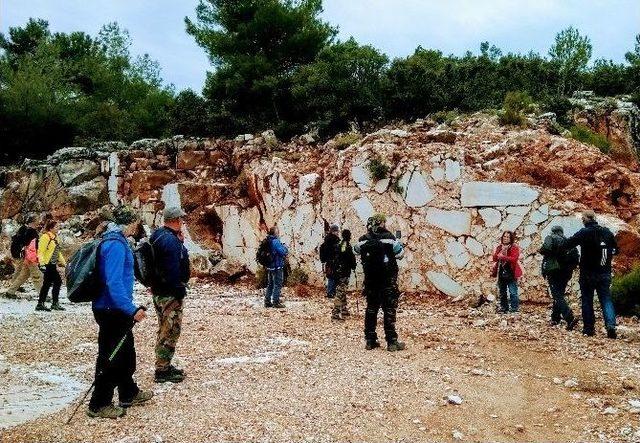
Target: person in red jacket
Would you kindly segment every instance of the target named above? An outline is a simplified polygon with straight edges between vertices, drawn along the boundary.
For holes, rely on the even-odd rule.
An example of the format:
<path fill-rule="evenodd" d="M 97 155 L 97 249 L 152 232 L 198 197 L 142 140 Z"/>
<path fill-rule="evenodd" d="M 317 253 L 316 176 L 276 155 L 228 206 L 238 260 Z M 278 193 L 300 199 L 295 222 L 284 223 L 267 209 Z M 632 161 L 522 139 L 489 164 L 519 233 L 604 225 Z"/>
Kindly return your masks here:
<path fill-rule="evenodd" d="M 513 232 L 509 231 L 505 231 L 501 237 L 501 242 L 494 251 L 493 260 L 495 263 L 493 267 L 492 276 L 497 278 L 497 284 L 500 296 L 500 312 L 504 313 L 509 312 L 516 313 L 519 309 L 519 300 L 517 282 L 522 275 L 522 271 L 519 262 L 520 249 L 515 242 L 515 236 Z M 509 297 L 506 296 L 508 291 Z"/>

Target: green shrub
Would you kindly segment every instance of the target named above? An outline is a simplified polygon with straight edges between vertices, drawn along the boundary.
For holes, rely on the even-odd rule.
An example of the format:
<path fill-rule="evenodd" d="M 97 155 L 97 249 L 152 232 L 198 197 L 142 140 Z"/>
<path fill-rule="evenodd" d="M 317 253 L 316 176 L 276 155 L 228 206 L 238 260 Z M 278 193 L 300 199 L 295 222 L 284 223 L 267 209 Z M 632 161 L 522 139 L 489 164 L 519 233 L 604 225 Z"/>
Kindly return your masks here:
<path fill-rule="evenodd" d="M 360 134 L 353 132 L 348 133 L 339 135 L 334 139 L 335 145 L 338 150 L 342 150 L 347 148 L 353 144 L 357 143 L 361 138 Z"/>
<path fill-rule="evenodd" d="M 556 120 L 560 125 L 564 127 L 568 127 L 571 123 L 569 114 L 572 110 L 573 106 L 571 102 L 567 97 L 555 95 L 547 97 L 541 104 L 542 109 L 546 112 L 552 112 L 556 114 Z"/>
<path fill-rule="evenodd" d="M 387 164 L 383 163 L 380 157 L 374 157 L 369 160 L 367 167 L 369 171 L 370 176 L 373 181 L 378 181 L 387 178 L 390 171 L 390 167 Z"/>
<path fill-rule="evenodd" d="M 640 107 L 640 88 L 633 93 L 631 95 L 631 99 L 630 97 L 631 102 L 635 104 L 636 106 Z"/>
<path fill-rule="evenodd" d="M 403 195 L 405 191 L 404 187 L 399 183 L 399 180 L 394 180 L 392 184 L 391 185 L 391 190 L 396 193 L 400 195 Z"/>
<path fill-rule="evenodd" d="M 602 152 L 606 154 L 610 152 L 611 148 L 611 144 L 609 140 L 604 135 L 597 133 L 593 131 L 589 128 L 583 125 L 574 125 L 569 128 L 572 138 L 584 143 L 590 144 L 598 148 Z"/>
<path fill-rule="evenodd" d="M 452 110 L 454 111 L 439 111 L 435 113 L 431 116 L 433 120 L 437 122 L 437 123 L 450 125 L 459 115 L 458 111 Z"/>
<path fill-rule="evenodd" d="M 637 266 L 630 272 L 621 276 L 614 277 L 611 290 L 613 302 L 617 313 L 624 316 L 640 315 L 640 266 Z"/>
<path fill-rule="evenodd" d="M 295 286 L 301 284 L 307 284 L 309 280 L 309 276 L 304 270 L 298 267 L 291 270 L 287 275 L 285 286 Z"/>
<path fill-rule="evenodd" d="M 504 100 L 502 113 L 499 114 L 499 120 L 502 125 L 524 126 L 526 122 L 525 113 L 532 112 L 534 105 L 532 98 L 525 92 L 513 91 L 507 93 Z"/>

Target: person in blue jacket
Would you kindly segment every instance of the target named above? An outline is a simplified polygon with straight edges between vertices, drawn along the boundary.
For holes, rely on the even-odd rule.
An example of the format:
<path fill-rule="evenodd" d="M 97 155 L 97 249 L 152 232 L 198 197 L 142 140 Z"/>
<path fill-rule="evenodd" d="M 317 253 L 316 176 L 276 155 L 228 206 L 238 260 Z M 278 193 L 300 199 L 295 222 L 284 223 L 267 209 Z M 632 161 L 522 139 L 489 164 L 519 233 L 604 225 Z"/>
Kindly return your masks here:
<path fill-rule="evenodd" d="M 268 279 L 267 288 L 265 294 L 264 304 L 267 309 L 271 307 L 281 309 L 286 307 L 280 300 L 282 287 L 284 282 L 284 275 L 285 259 L 288 254 L 288 248 L 283 244 L 279 238 L 279 229 L 275 226 L 269 230 L 269 234 L 267 238 L 270 243 L 272 257 L 272 261 L 271 265 L 267 267 L 267 273 Z"/>
<path fill-rule="evenodd" d="M 134 259 L 127 237 L 139 231 L 139 222 L 133 210 L 122 207 L 103 215 L 111 220 L 102 236 L 102 240 L 98 256 L 99 279 L 102 287 L 99 295 L 92 303 L 93 314 L 99 328 L 98 337 L 98 355 L 96 363 L 95 386 L 86 415 L 95 418 L 117 418 L 125 415 L 127 407 L 139 405 L 151 399 L 153 392 L 140 390 L 133 378 L 136 367 L 136 354 L 132 329 L 134 322 L 141 322 L 146 316 L 144 308 L 134 304 L 133 299 L 134 273 Z M 126 338 L 112 361 L 107 361 L 125 334 Z M 117 386 L 119 397 L 119 406 L 113 406 L 113 394 Z"/>

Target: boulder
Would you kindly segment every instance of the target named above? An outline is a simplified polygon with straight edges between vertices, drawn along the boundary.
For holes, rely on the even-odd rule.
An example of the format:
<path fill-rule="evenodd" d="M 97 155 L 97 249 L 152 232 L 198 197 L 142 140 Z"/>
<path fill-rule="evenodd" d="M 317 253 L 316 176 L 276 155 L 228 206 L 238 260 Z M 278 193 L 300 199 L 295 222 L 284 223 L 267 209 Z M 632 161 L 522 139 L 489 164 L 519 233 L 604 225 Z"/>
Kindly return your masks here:
<path fill-rule="evenodd" d="M 434 208 L 427 208 L 426 222 L 437 227 L 457 237 L 470 234 L 471 224 L 471 215 L 469 211 L 445 210 Z"/>
<path fill-rule="evenodd" d="M 367 169 L 368 161 L 359 165 L 353 166 L 351 170 L 351 174 L 352 178 L 356 184 L 361 190 L 366 192 L 370 190 L 372 185 L 370 174 L 368 168 Z"/>
<path fill-rule="evenodd" d="M 366 224 L 368 218 L 375 214 L 374 208 L 370 200 L 365 196 L 364 196 L 356 200 L 351 203 L 352 207 L 356 213 L 359 219 L 365 224 Z"/>
<path fill-rule="evenodd" d="M 455 160 L 447 159 L 445 162 L 445 177 L 448 182 L 453 182 L 457 180 L 461 177 L 461 166 L 459 162 Z"/>
<path fill-rule="evenodd" d="M 435 197 L 432 191 L 429 187 L 425 178 L 420 170 L 417 169 L 406 173 L 401 177 L 399 183 L 403 190 L 403 196 L 406 203 L 409 207 L 416 208 L 424 206 L 430 202 Z"/>
<path fill-rule="evenodd" d="M 89 160 L 68 160 L 60 164 L 58 168 L 58 172 L 61 180 L 64 186 L 74 186 L 84 182 L 92 180 L 100 174 L 100 169 L 97 162 Z"/>
<path fill-rule="evenodd" d="M 539 196 L 539 191 L 526 184 L 522 183 L 490 182 L 467 182 L 462 184 L 461 199 L 461 203 L 463 207 L 509 206 L 516 206 L 529 205 L 535 201 Z"/>
<path fill-rule="evenodd" d="M 465 296 L 465 291 L 464 287 L 457 282 L 448 275 L 442 272 L 428 271 L 427 276 L 428 280 L 441 292 L 453 298 L 461 298 Z"/>
<path fill-rule="evenodd" d="M 106 179 L 102 177 L 96 177 L 94 179 L 69 188 L 68 191 L 69 202 L 73 208 L 76 214 L 82 214 L 89 211 L 95 210 L 109 203 L 108 189 Z"/>
<path fill-rule="evenodd" d="M 483 208 L 478 210 L 478 214 L 479 213 L 484 223 L 485 227 L 491 228 L 499 226 L 502 221 L 502 217 L 501 212 L 496 209 L 492 208 Z"/>

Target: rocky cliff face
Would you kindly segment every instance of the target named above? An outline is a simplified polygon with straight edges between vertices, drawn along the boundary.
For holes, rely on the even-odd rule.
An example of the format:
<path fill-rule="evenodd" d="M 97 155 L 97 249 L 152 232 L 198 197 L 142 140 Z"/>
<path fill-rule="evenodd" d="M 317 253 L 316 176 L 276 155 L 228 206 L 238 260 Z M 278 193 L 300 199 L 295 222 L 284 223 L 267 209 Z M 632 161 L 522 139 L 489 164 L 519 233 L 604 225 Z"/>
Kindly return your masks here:
<path fill-rule="evenodd" d="M 386 213 L 390 230 L 400 231 L 408 252 L 401 264 L 401 285 L 404 290 L 431 293 L 439 291 L 455 298 L 488 295 L 496 291 L 490 275 L 490 256 L 503 230 L 517 231 L 525 274 L 521 283 L 523 299 L 539 300 L 546 296 L 539 273 L 540 259 L 535 252 L 553 224 L 561 224 L 569 236 L 580 227 L 578 211 L 590 207 L 602 214 L 600 221 L 615 231 L 623 251 L 617 262 L 618 269 L 629 269 L 640 249 L 640 238 L 638 234 L 640 174 L 600 153 L 596 148 L 548 133 L 544 128 L 517 130 L 499 126 L 495 117 L 478 114 L 442 126 L 428 120 L 409 125 L 380 130 L 343 149 L 337 139 L 321 145 L 304 138 L 280 145 L 270 131 L 258 136 L 244 135 L 235 140 L 173 138 L 164 140 L 144 140 L 127 147 L 115 144 L 100 145 L 97 150 L 66 148 L 42 163 L 26 162 L 24 169 L 2 172 L 0 217 L 11 218 L 19 211 L 23 200 L 36 210 L 49 210 L 66 221 L 69 240 L 85 235 L 96 223 L 93 211 L 108 203 L 128 202 L 138 209 L 149 227 L 160 224 L 160 211 L 164 204 L 181 204 L 189 214 L 187 242 L 201 274 L 241 267 L 256 271 L 255 252 L 268 226 L 279 225 L 283 240 L 291 247 L 291 265 L 307 272 L 313 285 L 323 283 L 317 251 L 327 227 L 332 222 L 352 230 L 356 237 L 364 233 L 366 219 L 375 212 Z M 378 180 L 372 180 L 371 166 L 388 166 L 388 172 Z"/>

